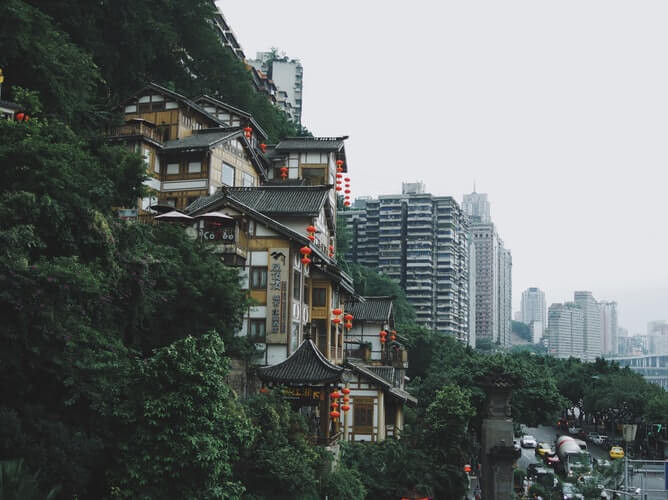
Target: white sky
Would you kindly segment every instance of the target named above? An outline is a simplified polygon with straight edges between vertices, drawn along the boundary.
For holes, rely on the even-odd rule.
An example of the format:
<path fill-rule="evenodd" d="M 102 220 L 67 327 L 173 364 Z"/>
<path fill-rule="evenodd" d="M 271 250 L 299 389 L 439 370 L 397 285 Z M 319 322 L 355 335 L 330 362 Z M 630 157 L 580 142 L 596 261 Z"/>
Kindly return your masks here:
<path fill-rule="evenodd" d="M 668 237 L 666 216 L 668 177 L 668 66 L 666 62 L 668 1 L 525 0 L 384 2 L 367 0 L 327 2 L 298 0 L 238 2 L 217 1 L 248 57 L 275 46 L 304 65 L 303 122 L 316 136 L 350 135 L 346 145 L 354 196 L 399 193 L 402 181 L 424 180 L 430 193 L 462 199 L 476 181 L 477 191 L 489 193 L 493 219 L 513 258 L 513 309 L 518 311 L 521 292 L 531 285 L 544 289 L 548 304 L 572 299 L 574 290 L 591 290 L 598 300 L 617 300 L 620 325 L 635 333 L 645 332 L 647 321 L 668 318 Z"/>

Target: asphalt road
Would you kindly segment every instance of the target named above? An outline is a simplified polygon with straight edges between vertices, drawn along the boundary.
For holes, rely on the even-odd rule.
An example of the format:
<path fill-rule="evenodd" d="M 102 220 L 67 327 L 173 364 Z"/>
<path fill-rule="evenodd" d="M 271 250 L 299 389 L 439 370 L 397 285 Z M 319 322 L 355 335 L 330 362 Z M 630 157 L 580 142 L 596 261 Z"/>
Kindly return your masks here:
<path fill-rule="evenodd" d="M 639 464 L 634 464 L 636 469 L 642 468 L 642 470 L 655 470 L 660 473 L 630 474 L 630 485 L 634 488 L 641 487 L 645 490 L 658 490 L 664 488 L 664 482 L 662 470 L 660 464 L 645 465 Z M 524 428 L 524 433 L 535 436 L 537 442 L 546 442 L 553 445 L 557 435 L 555 427 L 542 426 L 535 428 Z M 518 461 L 518 467 L 525 469 L 531 463 L 541 462 L 535 455 L 535 450 L 531 448 L 522 449 L 522 454 Z M 668 492 L 646 492 L 644 497 L 637 496 L 633 498 L 644 500 L 664 500 L 668 499 Z M 593 457 L 600 458 L 608 458 L 608 450 L 588 442 L 589 451 Z"/>

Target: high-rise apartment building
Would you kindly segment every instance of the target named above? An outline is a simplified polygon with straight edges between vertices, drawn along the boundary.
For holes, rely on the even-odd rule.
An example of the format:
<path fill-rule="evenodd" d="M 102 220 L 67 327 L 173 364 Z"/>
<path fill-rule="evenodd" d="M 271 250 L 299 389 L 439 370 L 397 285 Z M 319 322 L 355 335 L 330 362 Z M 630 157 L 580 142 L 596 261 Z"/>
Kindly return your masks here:
<path fill-rule="evenodd" d="M 603 355 L 613 355 L 618 353 L 618 337 L 619 333 L 618 328 L 617 303 L 613 301 L 609 302 L 599 301 L 601 332 L 601 349 Z"/>
<path fill-rule="evenodd" d="M 472 288 L 469 263 L 471 252 L 467 219 L 454 199 L 446 196 L 432 196 L 411 184 L 404 187 L 405 192 L 400 195 L 385 195 L 378 198 L 357 200 L 351 210 L 347 210 L 344 215 L 352 234 L 351 243 L 347 257 L 362 265 L 378 269 L 399 284 L 405 292 L 408 300 L 415 308 L 417 322 L 428 328 L 454 336 L 464 343 L 470 343 L 475 336 L 469 323 L 469 293 Z"/>
<path fill-rule="evenodd" d="M 535 287 L 531 287 L 522 292 L 521 303 L 521 321 L 528 325 L 534 321 L 538 321 L 545 325 L 547 324 L 545 293 L 539 288 Z"/>
<path fill-rule="evenodd" d="M 580 359 L 584 359 L 585 352 L 584 337 L 584 311 L 573 302 L 562 304 L 556 303 L 551 305 L 548 312 L 548 352 L 553 356 L 560 358 L 567 358 L 572 357 Z"/>
<path fill-rule="evenodd" d="M 582 309 L 583 313 L 584 326 L 583 330 L 584 334 L 584 361 L 593 361 L 602 354 L 601 341 L 601 321 L 600 310 L 597 302 L 590 291 L 575 291 L 574 296 L 575 304 Z"/>
<path fill-rule="evenodd" d="M 274 51 L 269 52 L 257 52 L 255 60 L 248 60 L 249 64 L 267 75 L 273 82 L 277 88 L 277 104 L 296 124 L 301 124 L 302 110 L 303 68 L 299 60 L 277 55 Z"/>
<path fill-rule="evenodd" d="M 464 196 L 462 207 L 470 222 L 470 230 L 475 249 L 475 281 L 476 337 L 488 339 L 504 347 L 510 347 L 512 311 L 512 257 L 510 251 L 504 247 L 490 216 L 490 206 L 486 194 L 473 192 Z"/>

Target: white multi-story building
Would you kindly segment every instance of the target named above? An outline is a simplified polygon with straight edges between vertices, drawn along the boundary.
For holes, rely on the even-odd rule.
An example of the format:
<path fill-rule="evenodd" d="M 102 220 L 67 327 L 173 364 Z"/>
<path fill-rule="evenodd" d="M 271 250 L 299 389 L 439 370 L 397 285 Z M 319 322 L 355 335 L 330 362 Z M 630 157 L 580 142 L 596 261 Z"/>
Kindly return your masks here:
<path fill-rule="evenodd" d="M 618 326 L 617 303 L 613 301 L 609 302 L 599 301 L 601 330 L 601 347 L 603 355 L 613 355 L 618 353 L 618 339 L 619 331 Z"/>
<path fill-rule="evenodd" d="M 477 338 L 486 338 L 503 347 L 510 347 L 512 324 L 512 257 L 510 251 L 505 248 L 490 217 L 490 206 L 486 194 L 473 192 L 464 196 L 462 208 L 470 220 L 470 229 L 475 248 L 475 284 L 476 292 L 475 297 L 476 321 L 475 325 Z"/>
<path fill-rule="evenodd" d="M 584 341 L 584 314 L 581 308 L 572 302 L 563 304 L 557 303 L 551 305 L 548 312 L 548 352 L 553 356 L 559 358 L 567 358 L 571 357 L 583 359 L 585 354 Z"/>
<path fill-rule="evenodd" d="M 249 64 L 268 75 L 277 88 L 277 105 L 282 108 L 295 123 L 301 124 L 302 110 L 303 72 L 303 67 L 298 59 L 290 59 L 284 56 L 279 56 L 273 51 L 269 52 L 257 52 L 255 60 L 248 60 Z"/>
<path fill-rule="evenodd" d="M 351 242 L 347 257 L 354 262 L 377 269 L 398 283 L 415 309 L 417 323 L 441 333 L 452 335 L 464 343 L 470 344 L 475 337 L 470 323 L 470 292 L 474 286 L 470 277 L 470 266 L 471 246 L 467 219 L 454 199 L 446 196 L 434 196 L 423 192 L 423 187 L 409 184 L 403 186 L 406 191 L 400 195 L 384 195 L 375 200 L 371 199 L 357 200 L 352 210 L 343 213 L 352 234 Z"/>
<path fill-rule="evenodd" d="M 601 340 L 601 321 L 600 310 L 597 302 L 590 291 L 576 291 L 574 294 L 575 303 L 583 310 L 584 327 L 583 331 L 584 341 L 584 361 L 593 361 L 602 355 Z"/>
<path fill-rule="evenodd" d="M 543 326 L 547 324 L 545 294 L 540 288 L 535 287 L 531 287 L 522 292 L 520 321 L 528 325 L 535 321 L 541 322 Z"/>

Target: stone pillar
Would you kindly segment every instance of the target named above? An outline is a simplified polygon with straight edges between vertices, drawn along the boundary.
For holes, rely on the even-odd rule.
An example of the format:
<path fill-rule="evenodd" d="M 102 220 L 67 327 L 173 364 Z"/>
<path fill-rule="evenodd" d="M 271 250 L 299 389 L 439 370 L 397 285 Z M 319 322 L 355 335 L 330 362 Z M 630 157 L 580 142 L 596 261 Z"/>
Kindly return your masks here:
<path fill-rule="evenodd" d="M 510 417 L 510 398 L 513 381 L 502 375 L 486 380 L 484 384 L 488 397 L 488 418 L 484 419 L 482 425 L 481 455 L 482 475 L 482 492 L 484 500 L 505 500 L 513 497 L 513 464 L 520 454 L 513 447 L 513 423 Z"/>

